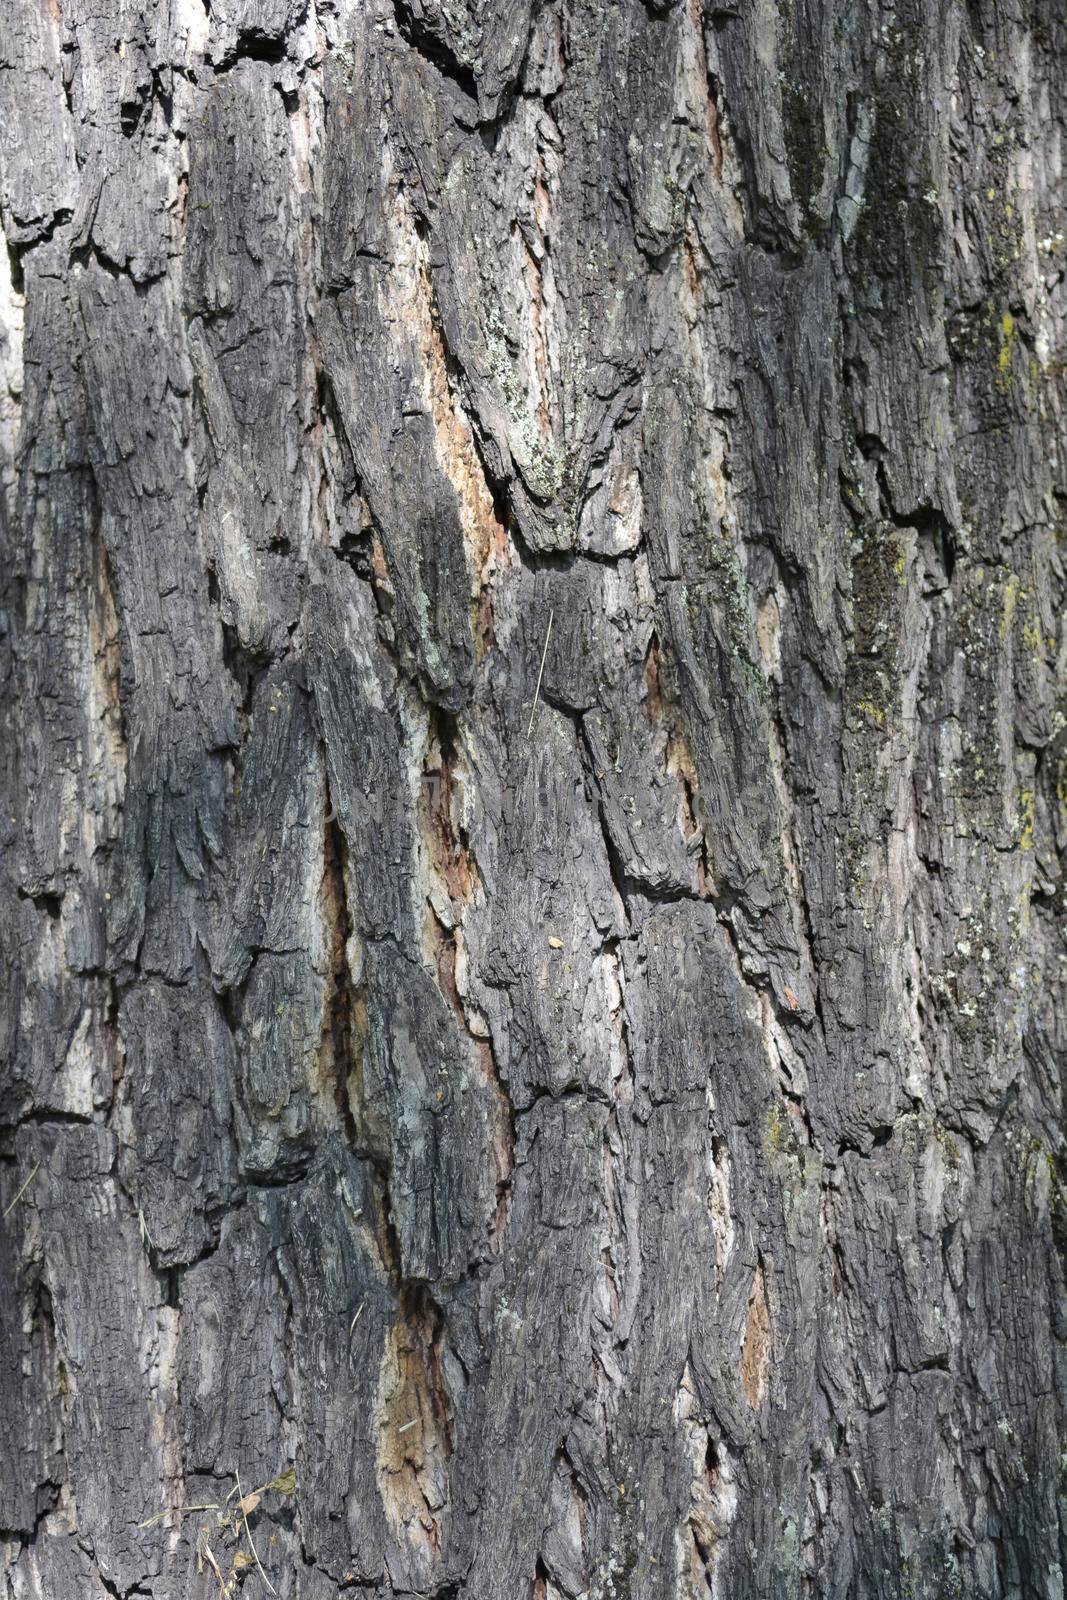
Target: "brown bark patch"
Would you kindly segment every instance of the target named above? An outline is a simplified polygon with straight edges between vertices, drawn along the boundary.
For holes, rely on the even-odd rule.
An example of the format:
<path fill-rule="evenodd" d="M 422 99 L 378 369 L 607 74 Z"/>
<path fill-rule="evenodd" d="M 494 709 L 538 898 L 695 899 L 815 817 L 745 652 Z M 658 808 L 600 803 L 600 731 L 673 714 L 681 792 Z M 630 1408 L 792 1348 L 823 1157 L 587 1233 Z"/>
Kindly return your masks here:
<path fill-rule="evenodd" d="M 741 1355 L 741 1381 L 748 1403 L 753 1410 L 759 1409 L 765 1399 L 768 1387 L 771 1347 L 771 1329 L 762 1268 L 757 1264 L 747 1307 L 744 1338 Z"/>
<path fill-rule="evenodd" d="M 492 639 L 491 613 L 485 593 L 494 571 L 508 560 L 510 548 L 505 529 L 499 519 L 478 451 L 471 424 L 450 380 L 447 350 L 443 339 L 430 267 L 428 242 L 418 230 L 404 190 L 395 193 L 396 269 L 391 278 L 397 324 L 414 347 L 413 370 L 421 374 L 425 403 L 432 424 L 435 456 L 454 493 L 466 547 L 471 581 L 472 620 L 477 655 L 481 658 Z"/>
<path fill-rule="evenodd" d="M 457 772 L 457 759 L 450 728 L 437 727 L 424 759 L 418 810 L 420 831 L 428 868 L 451 902 L 455 914 L 459 916 L 472 897 L 478 878 L 478 868 L 463 836 L 456 812 L 461 810 L 462 772 Z"/>
<path fill-rule="evenodd" d="M 438 1314 L 415 1296 L 404 1295 L 396 1321 L 386 1337 L 379 1374 L 376 1411 L 377 1431 L 377 1481 L 385 1512 L 394 1534 L 430 1556 L 439 1549 L 442 1516 L 448 1497 L 447 1463 L 452 1451 L 451 1407 L 443 1372 Z"/>
<path fill-rule="evenodd" d="M 121 801 L 125 788 L 128 756 L 120 694 L 120 642 L 118 618 L 107 553 L 102 538 L 93 543 L 93 599 L 88 611 L 88 645 L 92 665 L 90 696 L 93 768 L 107 772 L 116 804 Z"/>
<path fill-rule="evenodd" d="M 731 1462 L 725 1447 L 713 1437 L 701 1412 L 688 1363 L 680 1381 L 674 1409 L 690 1474 L 690 1496 L 688 1514 L 676 1533 L 680 1585 L 678 1593 L 688 1600 L 707 1600 L 717 1593 L 717 1576 L 724 1550 L 724 1544 L 737 1513 L 738 1501 Z"/>
<path fill-rule="evenodd" d="M 476 447 L 472 428 L 449 383 L 446 352 L 439 324 L 431 305 L 425 329 L 425 367 L 437 457 L 456 494 L 461 521 L 471 561 L 473 595 L 476 599 L 496 568 L 505 562 L 509 548 L 505 530 L 499 519 Z M 426 296 L 431 297 L 427 268 Z"/>
<path fill-rule="evenodd" d="M 329 968 L 324 999 L 321 1040 L 318 1054 L 319 1082 L 316 1086 L 325 1102 L 335 1108 L 338 1121 L 354 1141 L 353 1111 L 349 1080 L 353 1061 L 353 1026 L 354 998 L 347 952 L 351 928 L 344 877 L 344 843 L 340 828 L 330 809 L 328 793 L 323 838 L 323 872 L 320 895 L 320 906 L 329 945 Z"/>
<path fill-rule="evenodd" d="M 645 660 L 644 675 L 645 694 L 644 703 L 646 714 L 653 729 L 663 725 L 666 715 L 660 675 L 661 665 L 661 647 L 657 636 L 653 633 Z"/>
<path fill-rule="evenodd" d="M 526 243 L 524 251 L 526 281 L 530 308 L 530 345 L 536 396 L 536 421 L 541 436 L 546 442 L 552 439 L 552 421 L 550 400 L 551 390 L 549 362 L 545 323 L 546 316 L 541 263 Z"/>
<path fill-rule="evenodd" d="M 729 1152 L 725 1140 L 715 1136 L 712 1140 L 713 1159 L 709 1175 L 708 1202 L 714 1240 L 716 1273 L 720 1282 L 733 1250 L 735 1235 L 731 1204 Z"/>

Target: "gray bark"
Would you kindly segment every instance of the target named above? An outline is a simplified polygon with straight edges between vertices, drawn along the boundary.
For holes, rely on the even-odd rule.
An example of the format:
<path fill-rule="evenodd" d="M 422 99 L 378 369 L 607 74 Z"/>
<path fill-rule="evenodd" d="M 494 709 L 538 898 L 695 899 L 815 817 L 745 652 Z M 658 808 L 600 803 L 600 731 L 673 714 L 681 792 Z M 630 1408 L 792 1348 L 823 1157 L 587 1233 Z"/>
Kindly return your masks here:
<path fill-rule="evenodd" d="M 0 21 L 0 442 L 4 551 L 0 1253 L 0 1593 L 8 1600 L 258 1593 L 313 1600 L 344 1594 L 470 1600 L 1062 1597 L 1066 1166 L 1060 1070 L 1067 1032 L 1064 309 L 1067 21 L 1057 0 L 621 0 L 6 0 Z"/>

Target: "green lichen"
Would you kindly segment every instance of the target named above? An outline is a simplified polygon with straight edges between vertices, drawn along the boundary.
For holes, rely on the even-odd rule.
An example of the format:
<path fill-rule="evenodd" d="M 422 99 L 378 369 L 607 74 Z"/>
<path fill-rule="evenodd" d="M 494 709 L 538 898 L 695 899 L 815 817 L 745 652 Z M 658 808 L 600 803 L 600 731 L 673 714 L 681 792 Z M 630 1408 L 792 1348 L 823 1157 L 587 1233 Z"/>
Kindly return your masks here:
<path fill-rule="evenodd" d="M 1044 641 L 1036 608 L 1031 606 L 1026 622 L 1022 625 L 1021 634 L 1022 640 L 1033 657 L 1043 661 L 1045 652 Z"/>
<path fill-rule="evenodd" d="M 990 142 L 984 153 L 987 176 L 986 183 L 977 185 L 974 194 L 974 204 L 980 220 L 986 255 L 992 270 L 992 282 L 1002 293 L 1011 289 L 1024 246 L 1024 234 L 1017 206 L 1012 162 L 1018 141 L 1014 126 L 1009 122 Z"/>
<path fill-rule="evenodd" d="M 900 1556 L 896 1592 L 902 1600 L 961 1600 L 965 1591 L 957 1557 L 933 1539 L 924 1539 L 919 1550 Z"/>
<path fill-rule="evenodd" d="M 855 704 L 855 709 L 866 721 L 883 730 L 886 724 L 886 711 L 884 707 L 869 699 L 859 699 Z"/>
<path fill-rule="evenodd" d="M 933 1135 L 943 1151 L 948 1162 L 954 1168 L 958 1167 L 961 1159 L 961 1149 L 956 1140 L 942 1124 L 935 1122 L 933 1126 Z"/>
<path fill-rule="evenodd" d="M 999 331 L 999 349 L 997 359 L 997 385 L 1003 390 L 1010 388 L 1012 381 L 1012 369 L 1013 347 L 1016 334 L 1014 318 L 1010 312 L 1005 311 L 1000 318 Z"/>
<path fill-rule="evenodd" d="M 1018 846 L 1021 851 L 1028 851 L 1033 849 L 1035 818 L 1035 794 L 1033 788 L 1023 787 L 1019 793 L 1017 813 L 1019 833 L 1018 838 Z"/>
<path fill-rule="evenodd" d="M 946 323 L 946 337 L 950 353 L 968 387 L 971 406 L 985 427 L 995 429 L 1009 420 L 1019 400 L 1013 393 L 1015 354 L 1019 338 L 1019 327 L 1012 313 L 994 299 L 988 299 L 980 308 L 957 313 Z"/>
<path fill-rule="evenodd" d="M 898 699 L 897 663 L 901 631 L 901 589 L 906 580 L 907 552 L 893 529 L 884 524 L 871 528 L 856 544 L 851 570 L 854 638 L 848 677 L 847 701 L 850 710 L 862 725 L 884 734 L 891 729 Z"/>
<path fill-rule="evenodd" d="M 783 128 L 792 191 L 803 212 L 808 227 L 813 234 L 818 235 L 825 231 L 825 222 L 818 212 L 816 203 L 822 191 L 825 176 L 827 152 L 822 123 L 820 89 L 807 73 L 800 71 L 797 76 L 786 80 L 782 88 L 782 106 Z"/>
<path fill-rule="evenodd" d="M 731 654 L 745 683 L 756 701 L 762 704 L 768 699 L 768 685 L 761 666 L 756 659 L 752 620 L 751 591 L 737 551 L 720 533 L 708 533 L 706 543 L 706 557 L 711 576 L 711 585 L 715 600 L 724 615 Z"/>
<path fill-rule="evenodd" d="M 1012 571 L 1004 585 L 1001 618 L 998 629 L 998 635 L 1001 640 L 1005 639 L 1011 630 L 1020 594 L 1021 585 L 1018 576 Z"/>
<path fill-rule="evenodd" d="M 788 1169 L 793 1167 L 796 1177 L 789 1177 L 790 1184 L 797 1179 L 802 1187 L 807 1183 L 806 1152 L 793 1125 L 793 1119 L 784 1112 L 777 1101 L 771 1101 L 764 1120 L 763 1141 L 764 1152 L 768 1158 L 784 1164 L 784 1175 L 789 1176 Z"/>
<path fill-rule="evenodd" d="M 885 36 L 889 64 L 874 104 L 864 199 L 852 245 L 856 268 L 856 280 L 869 303 L 890 312 L 916 275 L 933 291 L 938 274 L 943 232 L 940 207 L 931 204 L 926 196 L 935 191 L 934 175 L 921 110 L 926 94 L 926 59 L 922 50 L 923 18 L 919 0 L 901 0 L 893 26 Z"/>
<path fill-rule="evenodd" d="M 575 463 L 575 453 L 561 450 L 553 440 L 545 437 L 537 421 L 529 412 L 528 398 L 519 380 L 514 357 L 499 308 L 491 304 L 485 318 L 485 346 L 488 369 L 501 397 L 511 426 L 515 449 L 515 458 L 525 484 L 536 500 L 548 504 L 571 489 Z"/>
<path fill-rule="evenodd" d="M 781 1582 L 776 1591 L 784 1596 L 799 1595 L 801 1580 L 801 1555 L 799 1522 L 795 1516 L 788 1516 L 783 1519 L 777 1542 L 776 1557 L 776 1575 Z"/>
<path fill-rule="evenodd" d="M 785 1147 L 783 1128 L 780 1110 L 776 1102 L 772 1102 L 768 1108 L 766 1119 L 764 1144 L 767 1151 L 774 1154 L 781 1154 Z"/>
<path fill-rule="evenodd" d="M 1002 790 L 1004 757 L 999 734 L 999 676 L 1021 589 L 1015 575 L 1002 566 L 977 566 L 963 576 L 953 642 L 963 659 L 966 673 L 965 718 L 961 726 L 961 757 L 952 776 L 955 797 L 973 825 L 989 832 L 1002 825 Z"/>
<path fill-rule="evenodd" d="M 612 1498 L 613 1522 L 610 1554 L 597 1570 L 590 1591 L 590 1600 L 636 1600 L 648 1585 L 650 1561 L 654 1559 L 645 1544 L 641 1515 L 642 1500 L 638 1473 L 617 1458 L 613 1464 L 614 1492 Z"/>

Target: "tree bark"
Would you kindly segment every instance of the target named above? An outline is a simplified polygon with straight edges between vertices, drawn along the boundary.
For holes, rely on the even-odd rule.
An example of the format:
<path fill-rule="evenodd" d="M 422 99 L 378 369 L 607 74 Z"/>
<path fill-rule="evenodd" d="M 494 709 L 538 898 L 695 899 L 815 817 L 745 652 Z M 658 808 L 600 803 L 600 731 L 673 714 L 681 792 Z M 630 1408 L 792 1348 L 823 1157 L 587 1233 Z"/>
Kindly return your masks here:
<path fill-rule="evenodd" d="M 1060 1071 L 1067 1036 L 1064 310 L 1067 19 L 1058 0 L 495 0 L 7 0 L 0 21 L 4 772 L 0 1551 L 6 1600 L 256 1594 L 518 1600 L 1062 1598 L 1066 1161 Z"/>

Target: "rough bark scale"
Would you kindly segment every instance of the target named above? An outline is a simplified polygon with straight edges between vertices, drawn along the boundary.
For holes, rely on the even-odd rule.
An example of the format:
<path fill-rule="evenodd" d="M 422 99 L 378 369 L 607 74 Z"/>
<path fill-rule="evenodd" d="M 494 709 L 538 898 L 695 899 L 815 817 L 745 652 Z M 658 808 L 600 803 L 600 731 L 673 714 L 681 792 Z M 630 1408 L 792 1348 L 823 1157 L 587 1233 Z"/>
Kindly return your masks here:
<path fill-rule="evenodd" d="M 0 18 L 4 588 L 4 1040 L 0 1525 L 8 1600 L 263 1591 L 240 1517 L 188 1508 L 268 1484 L 248 1528 L 278 1594 L 492 1600 L 957 1596 L 1051 1600 L 1064 1592 L 1057 1497 L 1064 1405 L 1062 1062 L 1067 749 L 1064 727 L 1064 16 L 1057 0 L 760 0 L 604 5 L 601 0 L 7 0 Z"/>

